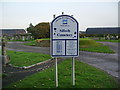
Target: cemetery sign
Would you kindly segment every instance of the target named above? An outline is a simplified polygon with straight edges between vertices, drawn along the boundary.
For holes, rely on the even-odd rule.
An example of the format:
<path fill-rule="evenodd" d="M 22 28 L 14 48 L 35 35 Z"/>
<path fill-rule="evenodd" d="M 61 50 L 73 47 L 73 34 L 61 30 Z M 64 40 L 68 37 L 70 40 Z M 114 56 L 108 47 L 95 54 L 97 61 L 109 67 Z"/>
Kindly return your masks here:
<path fill-rule="evenodd" d="M 55 18 L 54 19 L 51 23 L 51 53 L 52 57 L 75 57 L 79 56 L 79 36 L 78 23 L 76 19 L 71 16 L 67 15 L 61 15 Z"/>

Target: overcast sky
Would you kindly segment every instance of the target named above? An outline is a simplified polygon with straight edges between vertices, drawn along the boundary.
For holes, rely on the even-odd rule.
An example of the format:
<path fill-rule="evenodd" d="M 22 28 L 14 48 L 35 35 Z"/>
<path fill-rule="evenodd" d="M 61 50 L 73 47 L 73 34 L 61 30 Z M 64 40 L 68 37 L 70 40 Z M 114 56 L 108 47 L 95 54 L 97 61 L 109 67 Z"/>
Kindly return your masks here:
<path fill-rule="evenodd" d="M 44 0 L 40 1 L 36 0 L 20 0 L 19 2 L 14 0 L 2 0 L 2 2 L 0 2 L 0 28 L 21 28 L 26 29 L 29 25 L 31 22 L 34 26 L 35 25 L 41 22 L 51 22 L 53 19 L 53 14 L 56 14 L 56 16 L 61 15 L 61 11 L 65 13 L 63 14 L 74 15 L 74 19 L 75 17 L 79 23 L 80 29 L 82 31 L 86 30 L 86 28 L 91 27 L 114 27 L 118 26 L 118 0 L 97 0 L 89 0 L 89 3 L 88 0 L 70 0 L 62 0 L 58 1 L 54 0 Z"/>

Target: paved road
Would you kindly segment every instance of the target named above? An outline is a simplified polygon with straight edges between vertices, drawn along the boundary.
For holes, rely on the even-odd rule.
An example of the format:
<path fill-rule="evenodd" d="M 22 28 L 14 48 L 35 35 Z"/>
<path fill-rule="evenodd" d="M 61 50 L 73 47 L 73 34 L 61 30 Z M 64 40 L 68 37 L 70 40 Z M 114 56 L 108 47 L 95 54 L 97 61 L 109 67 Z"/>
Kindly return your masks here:
<path fill-rule="evenodd" d="M 80 51 L 80 55 L 77 59 L 80 61 L 84 62 L 96 67 L 101 69 L 105 71 L 113 76 L 118 78 L 118 72 L 119 70 L 120 71 L 119 69 L 118 71 L 118 47 L 118 43 L 106 42 L 100 42 L 105 44 L 109 46 L 110 46 L 110 48 L 114 50 L 116 53 L 114 54 L 110 54 L 100 53 L 90 52 Z M 46 54 L 50 54 L 50 48 L 48 47 L 42 47 L 26 46 L 22 44 L 24 43 L 20 42 L 9 42 L 8 45 L 8 49 L 11 50 L 23 51 L 32 52 L 37 52 Z"/>
<path fill-rule="evenodd" d="M 104 45 L 108 45 L 112 50 L 114 50 L 115 52 L 118 53 L 118 50 L 120 50 L 118 49 L 118 44 L 120 44 L 120 43 L 112 43 L 112 42 L 100 42 L 100 43 L 103 43 Z M 99 42 L 99 41 L 98 41 Z"/>
<path fill-rule="evenodd" d="M 22 51 L 30 52 L 34 52 L 46 54 L 50 54 L 50 48 L 48 47 L 39 47 L 31 46 L 27 46 L 23 44 L 25 42 L 8 42 L 7 46 L 8 50 Z"/>
<path fill-rule="evenodd" d="M 106 42 L 99 42 L 104 44 L 107 45 L 117 53 L 113 54 L 98 53 L 80 51 L 80 55 L 77 59 L 81 61 L 89 64 L 96 67 L 101 69 L 105 71 L 111 75 L 120 79 L 120 77 L 118 77 L 118 72 L 120 72 L 120 70 L 118 70 L 118 43 Z"/>

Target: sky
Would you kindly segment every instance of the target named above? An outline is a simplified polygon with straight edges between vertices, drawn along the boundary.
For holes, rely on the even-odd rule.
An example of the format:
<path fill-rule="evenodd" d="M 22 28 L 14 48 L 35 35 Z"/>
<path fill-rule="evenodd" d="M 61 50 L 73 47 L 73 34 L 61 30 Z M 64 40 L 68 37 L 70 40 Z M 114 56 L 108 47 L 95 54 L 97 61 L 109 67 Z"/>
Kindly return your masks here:
<path fill-rule="evenodd" d="M 40 1 L 36 0 L 22 0 L 18 1 L 14 0 L 2 0 L 0 3 L 0 28 L 3 29 L 25 29 L 30 26 L 29 25 L 31 22 L 34 26 L 35 25 L 41 22 L 51 22 L 53 19 L 53 14 L 55 14 L 57 16 L 61 15 L 62 13 L 63 12 L 68 15 L 73 15 L 73 16 L 79 23 L 79 29 L 80 31 L 84 31 L 89 27 L 117 27 L 118 25 L 118 1 L 120 0 L 83 0 L 61 0 L 60 1 L 54 0 L 44 0 Z"/>

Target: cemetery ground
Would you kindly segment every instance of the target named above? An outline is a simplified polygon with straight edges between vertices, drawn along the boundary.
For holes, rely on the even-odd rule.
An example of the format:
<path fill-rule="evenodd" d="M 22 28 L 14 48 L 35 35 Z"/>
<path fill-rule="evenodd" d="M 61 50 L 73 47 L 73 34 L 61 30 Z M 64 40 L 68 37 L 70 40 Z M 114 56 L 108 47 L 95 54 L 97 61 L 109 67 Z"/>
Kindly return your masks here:
<path fill-rule="evenodd" d="M 115 43 L 120 42 L 120 40 L 108 40 L 103 39 L 99 40 L 95 40 L 97 41 L 108 42 L 117 42 Z"/>
<path fill-rule="evenodd" d="M 20 67 L 25 66 L 29 66 L 37 63 L 42 62 L 46 60 L 51 59 L 50 55 L 37 53 L 27 52 L 20 52 L 12 51 L 8 50 L 7 53 L 7 54 L 11 56 L 11 60 L 10 64 L 12 64 L 12 65 Z"/>
<path fill-rule="evenodd" d="M 80 50 L 83 48 L 83 51 L 80 51 L 80 55 L 77 59 L 75 66 L 76 68 L 76 84 L 75 88 L 117 88 L 117 84 L 116 80 L 111 77 L 111 76 L 106 73 L 108 73 L 115 77 L 117 77 L 118 70 L 117 69 L 117 61 L 118 61 L 117 57 L 116 50 L 110 50 L 111 47 L 107 46 L 102 45 L 104 44 L 99 44 L 92 40 L 88 39 L 83 39 Z M 10 76 L 10 78 L 13 77 L 15 77 L 14 78 L 18 76 L 18 79 L 12 80 L 9 82 L 8 80 L 7 86 L 4 87 L 23 88 L 53 88 L 55 87 L 54 76 L 54 60 L 51 60 L 51 63 L 50 61 L 45 64 L 37 66 L 32 69 L 32 67 L 30 70 L 16 69 L 14 67 L 14 70 L 10 68 L 9 68 L 8 72 L 12 73 L 10 75 L 14 74 L 12 75 L 14 76 Z M 20 57 L 24 57 L 25 58 L 24 52 L 27 56 L 27 52 L 38 53 L 49 54 L 50 52 L 50 51 L 49 47 L 38 47 L 28 46 L 22 45 L 25 43 L 19 42 L 10 42 L 8 46 L 8 48 L 9 50 L 13 50 L 15 51 L 8 51 L 8 53 L 15 57 L 15 56 L 11 54 L 16 54 L 16 56 L 21 55 Z M 59 87 L 68 88 L 68 87 L 72 88 L 71 81 L 71 60 L 69 59 L 62 61 L 59 65 Z M 31 64 L 27 63 L 31 59 L 30 62 L 33 58 L 31 57 L 30 59 L 28 53 L 28 59 L 29 60 L 25 59 L 27 64 L 27 65 L 31 65 L 32 63 L 36 63 L 37 60 L 33 60 L 33 62 L 31 62 Z M 99 47 L 99 46 L 103 46 L 102 50 L 97 48 Z M 47 68 L 45 67 L 50 68 L 43 71 L 42 72 L 42 67 L 43 69 Z M 19 62 L 18 64 L 21 64 L 20 66 L 24 66 L 24 65 Z M 95 68 L 96 67 L 105 71 L 102 71 L 100 70 Z M 94 49 L 92 52 L 85 52 L 88 51 L 92 51 L 90 50 Z M 101 51 L 100 50 L 105 52 L 97 53 L 95 53 Z M 31 42 L 35 45 L 35 41 Z M 103 43 L 107 45 L 109 45 L 109 43 Z M 11 62 L 14 66 L 14 62 L 11 61 L 10 64 Z M 96 51 L 94 48 L 94 47 L 97 47 Z M 3 77 L 3 81 L 6 77 L 8 79 L 6 75 L 4 79 Z M 14 60 L 17 62 L 18 60 L 19 59 Z M 95 67 L 89 66 L 91 65 L 95 66 Z M 84 45 L 82 46 L 83 42 L 84 43 Z M 47 56 L 49 58 L 50 56 L 51 55 Z M 48 40 L 50 39 L 46 39 L 44 40 Z M 89 42 L 89 44 L 87 43 L 85 42 Z M 23 52 L 19 52 L 21 51 L 25 51 Z M 42 57 L 44 58 L 44 54 Z M 20 61 L 24 63 L 22 60 Z M 85 63 L 89 63 L 87 64 L 86 65 Z M 81 62 L 80 62 L 78 61 L 83 61 Z M 82 63 L 82 62 L 86 62 L 84 63 Z M 35 81 L 33 82 L 30 81 Z"/>
<path fill-rule="evenodd" d="M 91 66 L 81 62 L 77 61 L 76 60 L 75 67 L 76 71 L 75 73 L 76 77 L 75 81 L 76 79 L 76 85 L 74 86 L 72 86 L 71 81 L 71 61 L 72 60 L 68 59 L 64 61 L 58 65 L 58 69 L 59 73 L 58 71 L 59 79 L 59 88 L 116 88 L 118 87 L 116 81 L 109 75 L 102 71 Z M 34 74 L 23 79 L 13 83 L 7 86 L 7 88 L 55 88 L 55 77 L 54 72 L 55 67 L 52 67 L 50 68 L 40 72 L 38 72 Z"/>

